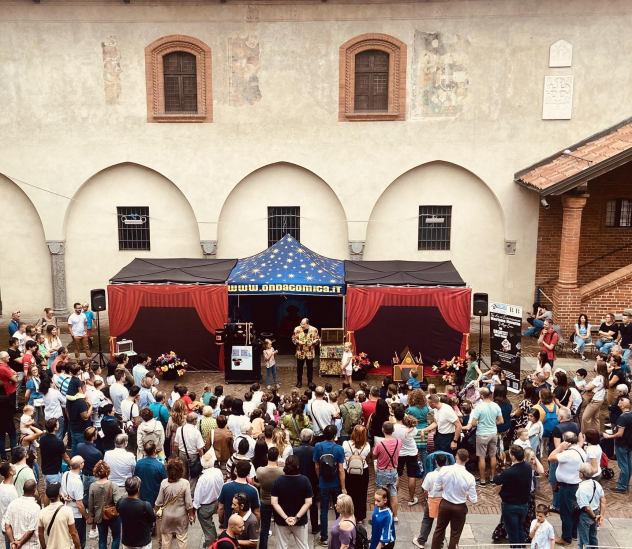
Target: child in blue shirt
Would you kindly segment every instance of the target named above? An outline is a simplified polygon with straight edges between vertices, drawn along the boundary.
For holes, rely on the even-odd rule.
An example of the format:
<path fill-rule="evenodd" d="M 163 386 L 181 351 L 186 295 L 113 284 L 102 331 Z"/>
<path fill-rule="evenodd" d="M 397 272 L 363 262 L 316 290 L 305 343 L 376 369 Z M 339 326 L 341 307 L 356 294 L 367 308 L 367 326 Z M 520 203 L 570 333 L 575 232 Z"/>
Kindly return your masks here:
<path fill-rule="evenodd" d="M 389 549 L 394 548 L 396 538 L 394 518 L 391 506 L 391 495 L 387 490 L 381 489 L 375 490 L 375 509 L 373 514 L 371 523 L 372 527 L 372 533 L 370 543 L 370 549 L 376 549 L 378 544 L 382 543 L 382 549 Z"/>
<path fill-rule="evenodd" d="M 421 385 L 418 379 L 418 373 L 417 369 L 412 369 L 410 373 L 410 377 L 407 383 L 409 390 L 413 390 L 422 388 L 421 387 Z"/>

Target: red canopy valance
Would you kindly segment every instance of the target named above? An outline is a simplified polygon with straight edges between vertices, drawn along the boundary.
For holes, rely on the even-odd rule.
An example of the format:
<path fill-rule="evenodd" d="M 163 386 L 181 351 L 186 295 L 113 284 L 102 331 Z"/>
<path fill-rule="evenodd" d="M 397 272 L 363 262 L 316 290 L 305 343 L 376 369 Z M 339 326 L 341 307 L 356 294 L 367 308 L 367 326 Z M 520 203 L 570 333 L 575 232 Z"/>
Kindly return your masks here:
<path fill-rule="evenodd" d="M 381 306 L 404 306 L 437 307 L 450 327 L 464 335 L 461 345 L 461 357 L 466 353 L 469 337 L 471 300 L 471 290 L 467 288 L 411 288 L 389 287 L 347 287 L 346 300 L 347 330 L 353 332 L 360 330 L 369 324 Z M 355 337 L 351 334 L 352 341 L 355 348 Z"/>

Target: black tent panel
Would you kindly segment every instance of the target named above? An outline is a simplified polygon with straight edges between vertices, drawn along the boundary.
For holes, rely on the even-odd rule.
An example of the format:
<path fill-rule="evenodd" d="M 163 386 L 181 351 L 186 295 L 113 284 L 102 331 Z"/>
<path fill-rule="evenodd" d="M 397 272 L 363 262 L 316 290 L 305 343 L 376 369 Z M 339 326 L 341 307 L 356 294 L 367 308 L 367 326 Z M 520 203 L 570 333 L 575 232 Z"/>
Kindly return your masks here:
<path fill-rule="evenodd" d="M 165 259 L 142 259 L 136 258 L 111 279 L 110 284 L 132 284 L 136 283 L 159 284 L 225 284 L 231 272 L 237 263 L 237 259 L 195 259 L 191 258 Z"/>
<path fill-rule="evenodd" d="M 465 287 L 466 285 L 451 261 L 439 262 L 424 262 L 391 260 L 393 261 L 350 261 L 345 262 L 345 284 L 369 286 L 373 285 L 394 286 L 402 285 L 421 286 L 432 286 Z"/>

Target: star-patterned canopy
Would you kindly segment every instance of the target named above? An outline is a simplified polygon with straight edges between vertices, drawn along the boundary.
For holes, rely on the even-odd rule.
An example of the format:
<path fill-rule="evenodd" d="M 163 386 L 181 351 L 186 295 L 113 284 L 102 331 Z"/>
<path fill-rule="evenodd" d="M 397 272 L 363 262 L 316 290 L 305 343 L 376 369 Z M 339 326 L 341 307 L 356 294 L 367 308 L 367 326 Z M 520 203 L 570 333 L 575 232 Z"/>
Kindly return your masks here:
<path fill-rule="evenodd" d="M 299 294 L 340 295 L 344 294 L 344 269 L 343 262 L 318 255 L 304 246 L 290 235 L 286 235 L 270 248 L 254 256 L 239 260 L 228 279 L 228 294 Z"/>

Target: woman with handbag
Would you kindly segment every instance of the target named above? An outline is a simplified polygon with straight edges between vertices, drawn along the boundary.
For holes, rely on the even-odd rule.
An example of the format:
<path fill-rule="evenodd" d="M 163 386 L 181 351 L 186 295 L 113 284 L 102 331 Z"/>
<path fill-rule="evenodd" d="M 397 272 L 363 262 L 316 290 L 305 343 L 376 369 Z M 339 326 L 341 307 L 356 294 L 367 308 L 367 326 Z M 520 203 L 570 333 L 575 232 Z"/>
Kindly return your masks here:
<path fill-rule="evenodd" d="M 345 483 L 348 494 L 355 503 L 355 516 L 358 524 L 362 524 L 366 517 L 368 488 L 369 482 L 369 471 L 367 459 L 371 449 L 367 441 L 367 431 L 365 427 L 360 425 L 356 425 L 351 434 L 350 440 L 344 441 L 342 445 L 345 456 L 343 467 L 345 471 Z"/>
<path fill-rule="evenodd" d="M 188 527 L 195 522 L 195 511 L 189 482 L 184 478 L 184 467 L 180 459 L 172 458 L 167 462 L 167 479 L 162 481 L 155 507 L 156 516 L 161 518 L 161 539 L 163 549 L 169 549 L 174 535 L 178 543 L 178 549 L 186 549 L 188 538 Z"/>
<path fill-rule="evenodd" d="M 96 523 L 99 535 L 99 549 L 108 549 L 108 531 L 111 531 L 112 537 L 111 549 L 118 549 L 120 545 L 121 529 L 121 520 L 116 505 L 120 498 L 119 489 L 116 483 L 108 480 L 111 471 L 108 465 L 105 461 L 101 460 L 95 466 L 93 470 L 93 474 L 97 479 L 94 483 L 90 485 L 89 493 L 88 510 L 89 515 L 88 524 Z"/>
<path fill-rule="evenodd" d="M 282 418 L 282 422 L 290 436 L 290 442 L 292 447 L 297 447 L 301 445 L 300 434 L 303 429 L 311 429 L 311 423 L 308 416 L 304 412 L 304 405 L 299 401 L 294 403 L 292 407 L 291 413 L 286 413 Z"/>

